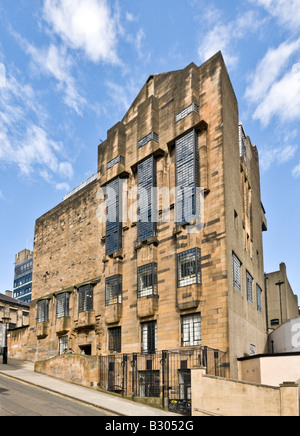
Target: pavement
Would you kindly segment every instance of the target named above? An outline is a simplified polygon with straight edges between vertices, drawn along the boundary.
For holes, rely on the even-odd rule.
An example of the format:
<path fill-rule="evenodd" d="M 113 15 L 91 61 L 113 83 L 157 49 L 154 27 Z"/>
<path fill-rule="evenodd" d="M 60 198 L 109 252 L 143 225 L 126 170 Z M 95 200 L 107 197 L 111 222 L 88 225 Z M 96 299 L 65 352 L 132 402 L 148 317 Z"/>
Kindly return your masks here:
<path fill-rule="evenodd" d="M 104 393 L 96 390 L 80 386 L 38 373 L 34 371 L 34 363 L 8 358 L 8 364 L 4 365 L 1 358 L 0 367 L 0 373 L 9 377 L 60 395 L 100 408 L 113 416 L 123 416 L 127 417 L 142 416 L 164 417 L 169 416 L 177 417 L 181 415 L 144 405 L 130 400 L 124 399 L 108 393 Z"/>

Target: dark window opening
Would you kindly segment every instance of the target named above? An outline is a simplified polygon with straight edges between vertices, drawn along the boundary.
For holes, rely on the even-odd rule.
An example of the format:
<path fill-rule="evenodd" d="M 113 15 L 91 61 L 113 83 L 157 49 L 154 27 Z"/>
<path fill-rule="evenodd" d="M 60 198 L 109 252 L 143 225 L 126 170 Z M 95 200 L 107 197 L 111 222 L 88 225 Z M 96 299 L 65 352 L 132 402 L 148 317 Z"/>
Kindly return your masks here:
<path fill-rule="evenodd" d="M 121 327 L 115 327 L 117 328 L 112 328 L 108 330 L 109 338 L 109 352 L 112 353 L 121 353 Z"/>
<path fill-rule="evenodd" d="M 83 345 L 79 347 L 80 349 L 80 354 L 90 356 L 92 355 L 92 349 L 91 345 Z"/>

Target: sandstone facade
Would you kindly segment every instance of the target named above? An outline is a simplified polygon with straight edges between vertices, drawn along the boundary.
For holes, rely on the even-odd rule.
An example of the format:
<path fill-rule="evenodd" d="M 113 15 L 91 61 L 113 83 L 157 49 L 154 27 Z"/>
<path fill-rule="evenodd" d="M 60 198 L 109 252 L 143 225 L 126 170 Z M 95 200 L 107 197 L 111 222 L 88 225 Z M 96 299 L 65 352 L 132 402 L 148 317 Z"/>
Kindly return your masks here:
<path fill-rule="evenodd" d="M 219 53 L 199 67 L 192 63 L 183 70 L 151 76 L 142 89 L 123 119 L 108 131 L 107 140 L 98 147 L 98 178 L 37 220 L 35 232 L 33 284 L 30 325 L 27 346 L 33 360 L 42 360 L 57 355 L 62 346 L 71 347 L 76 353 L 85 352 L 94 355 L 109 354 L 115 346 L 117 353 L 140 353 L 151 332 L 155 335 L 154 346 L 157 350 L 181 349 L 201 344 L 227 353 L 232 377 L 237 375 L 237 358 L 253 352 L 264 353 L 267 346 L 262 233 L 267 227 L 261 203 L 258 152 L 247 137 L 238 137 L 244 132 L 239 125 L 238 104 L 222 57 Z M 139 184 L 139 164 L 153 156 L 156 167 L 156 187 L 174 189 L 179 178 L 176 147 L 191 131 L 194 136 L 194 142 L 197 146 L 193 177 L 194 185 L 202 188 L 204 203 L 204 228 L 196 233 L 190 232 L 190 222 L 178 223 L 175 217 L 175 197 L 170 196 L 170 222 L 165 222 L 161 197 L 158 203 L 158 222 L 151 235 L 142 240 L 138 237 L 139 223 L 126 215 L 116 230 L 118 237 L 118 249 L 109 254 L 107 224 L 100 219 L 103 202 L 102 189 L 117 180 L 126 185 L 129 193 Z M 197 262 L 198 279 L 179 287 L 178 276 L 189 276 L 184 268 L 179 272 L 178 256 L 194 249 L 201 255 Z M 148 287 L 139 292 L 138 269 L 156 264 L 155 276 Z M 119 277 L 121 293 L 107 304 L 108 278 Z M 57 303 L 63 294 L 67 294 L 68 310 L 63 317 L 57 318 Z M 240 261 L 240 289 L 236 288 L 236 278 L 233 272 L 233 255 Z M 127 193 L 120 195 L 129 210 L 138 200 Z M 42 319 L 37 316 L 37 307 L 43 307 L 46 300 L 48 318 Z M 82 297 L 88 305 L 86 310 L 78 311 Z"/>

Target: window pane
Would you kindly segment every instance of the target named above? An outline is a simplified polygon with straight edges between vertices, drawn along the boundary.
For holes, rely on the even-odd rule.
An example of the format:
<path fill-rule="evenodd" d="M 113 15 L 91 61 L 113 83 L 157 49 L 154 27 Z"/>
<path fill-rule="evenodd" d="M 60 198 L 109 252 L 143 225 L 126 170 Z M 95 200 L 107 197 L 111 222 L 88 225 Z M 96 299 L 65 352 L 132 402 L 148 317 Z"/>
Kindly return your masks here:
<path fill-rule="evenodd" d="M 121 304 L 122 302 L 122 277 L 121 275 L 117 275 L 106 279 L 106 306 L 112 305 L 115 304 Z"/>
<path fill-rule="evenodd" d="M 246 277 L 247 283 L 246 282 L 247 288 L 247 300 L 252 303 L 253 303 L 253 279 L 249 272 L 247 271 Z"/>
<path fill-rule="evenodd" d="M 91 285 L 87 285 L 78 289 L 78 307 L 79 313 L 87 311 L 93 310 L 93 288 Z"/>
<path fill-rule="evenodd" d="M 176 184 L 177 188 L 176 203 L 176 220 L 178 224 L 181 224 L 189 222 L 195 219 L 200 207 L 199 201 L 195 201 L 195 196 L 196 188 L 200 186 L 199 150 L 198 149 L 198 137 L 195 131 L 191 131 L 176 141 Z"/>
<path fill-rule="evenodd" d="M 262 290 L 257 284 L 257 310 L 260 312 L 262 312 Z"/>
<path fill-rule="evenodd" d="M 147 354 L 152 354 L 156 353 L 157 345 L 157 326 L 156 322 L 148 322 L 150 323 L 146 323 L 142 324 L 142 348 L 142 353 Z"/>
<path fill-rule="evenodd" d="M 106 255 L 112 254 L 122 248 L 122 224 L 119 217 L 121 208 L 121 183 L 120 179 L 117 179 L 107 185 L 108 190 L 107 211 L 106 236 Z"/>
<path fill-rule="evenodd" d="M 241 263 L 240 261 L 234 253 L 233 254 L 233 282 L 234 288 L 241 292 Z"/>
<path fill-rule="evenodd" d="M 194 346 L 201 345 L 201 315 L 199 314 L 192 314 L 194 315 L 190 315 L 184 316 L 182 318 L 182 346 Z"/>
<path fill-rule="evenodd" d="M 156 235 L 157 231 L 157 199 L 155 195 L 155 191 L 153 190 L 157 185 L 157 172 L 156 159 L 152 156 L 139 164 L 138 165 L 138 185 L 139 189 L 138 210 L 139 219 L 138 224 L 138 240 L 141 241 Z"/>
<path fill-rule="evenodd" d="M 112 353 L 121 353 L 121 327 L 116 327 L 118 328 L 112 328 L 108 330 L 109 336 L 109 352 Z"/>
<path fill-rule="evenodd" d="M 178 273 L 178 287 L 182 287 L 194 284 L 201 284 L 201 250 L 197 248 L 178 254 L 178 267 L 177 265 Z"/>
<path fill-rule="evenodd" d="M 42 300 L 37 303 L 37 321 L 38 323 L 43 322 L 48 322 L 48 314 L 49 300 Z"/>
<path fill-rule="evenodd" d="M 56 307 L 56 318 L 66 317 L 69 316 L 69 293 L 65 293 L 57 296 Z"/>
<path fill-rule="evenodd" d="M 157 293 L 157 264 L 153 263 L 146 265 L 138 268 L 138 298 L 141 298 L 147 296 L 156 295 Z"/>

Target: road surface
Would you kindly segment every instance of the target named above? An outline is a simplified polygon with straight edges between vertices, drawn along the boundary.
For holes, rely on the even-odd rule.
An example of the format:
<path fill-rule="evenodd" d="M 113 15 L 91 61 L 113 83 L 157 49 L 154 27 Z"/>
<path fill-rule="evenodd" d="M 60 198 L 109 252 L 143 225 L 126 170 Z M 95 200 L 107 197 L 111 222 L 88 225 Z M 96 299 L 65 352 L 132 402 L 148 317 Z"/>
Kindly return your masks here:
<path fill-rule="evenodd" d="M 31 386 L 23 382 L 11 379 L 0 374 L 0 416 L 109 416 L 105 412 L 97 408 L 81 403 L 76 400 L 68 399 L 58 395 L 50 393 L 43 389 Z"/>

